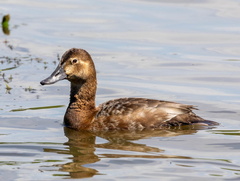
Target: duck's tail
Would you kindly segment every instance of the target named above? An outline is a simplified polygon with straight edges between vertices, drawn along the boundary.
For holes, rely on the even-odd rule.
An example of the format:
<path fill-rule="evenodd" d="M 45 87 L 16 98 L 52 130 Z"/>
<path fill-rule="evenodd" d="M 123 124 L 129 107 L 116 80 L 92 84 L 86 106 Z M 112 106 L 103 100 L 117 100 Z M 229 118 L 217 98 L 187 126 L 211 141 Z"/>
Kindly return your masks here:
<path fill-rule="evenodd" d="M 206 120 L 200 117 L 193 113 L 188 113 L 190 114 L 180 114 L 176 116 L 170 120 L 165 122 L 162 126 L 165 127 L 175 127 L 188 126 L 192 126 L 196 128 L 199 127 L 212 128 L 219 125 L 219 123 L 214 121 Z"/>

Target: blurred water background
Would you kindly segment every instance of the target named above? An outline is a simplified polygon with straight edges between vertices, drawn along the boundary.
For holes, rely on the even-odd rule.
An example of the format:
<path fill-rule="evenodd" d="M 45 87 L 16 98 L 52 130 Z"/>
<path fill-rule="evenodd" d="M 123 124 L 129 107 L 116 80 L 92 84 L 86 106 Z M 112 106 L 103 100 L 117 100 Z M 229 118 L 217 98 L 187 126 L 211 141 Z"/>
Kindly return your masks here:
<path fill-rule="evenodd" d="M 199 180 L 240 180 L 240 174 L 240 93 L 240 0 L 120 0 L 116 1 L 62 0 L 54 1 L 40 0 L 33 1 L 27 0 L 0 0 L 0 17 L 10 14 L 10 20 L 8 25 L 2 25 L 0 36 L 0 180 L 62 180 L 68 178 L 84 178 L 88 180 Z M 69 98 L 69 83 L 65 80 L 51 86 L 42 86 L 38 83 L 52 73 L 58 62 L 59 57 L 68 49 L 73 47 L 83 48 L 91 54 L 95 62 L 98 75 L 98 81 L 97 104 L 112 99 L 122 97 L 143 97 L 166 100 L 196 105 L 200 109 L 195 112 L 202 117 L 219 122 L 220 126 L 213 129 L 201 130 L 188 129 L 164 130 L 151 132 L 131 133 L 120 132 L 96 135 L 67 129 L 62 126 L 62 121 Z"/>

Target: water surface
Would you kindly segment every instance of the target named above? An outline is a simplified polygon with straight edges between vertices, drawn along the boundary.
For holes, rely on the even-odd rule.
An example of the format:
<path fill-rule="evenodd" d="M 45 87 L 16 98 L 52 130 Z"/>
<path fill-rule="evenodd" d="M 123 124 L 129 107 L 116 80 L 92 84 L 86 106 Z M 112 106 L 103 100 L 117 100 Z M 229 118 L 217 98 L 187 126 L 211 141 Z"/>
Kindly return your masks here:
<path fill-rule="evenodd" d="M 60 180 L 68 178 L 87 178 L 91 180 L 160 180 L 240 180 L 240 127 L 239 123 L 240 91 L 239 77 L 240 67 L 239 21 L 240 17 L 238 0 L 218 0 L 192 1 L 188 0 L 174 1 L 156 0 L 148 1 L 140 0 L 124 1 L 78 1 L 74 0 L 66 1 L 24 1 L 9 0 L 1 2 L 0 11 L 0 17 L 10 13 L 9 36 L 1 31 L 0 42 L 0 163 L 0 177 L 9 180 Z M 51 86 L 41 86 L 39 82 L 51 74 L 58 62 L 58 58 L 68 49 L 73 47 L 84 48 L 91 54 L 95 62 L 98 74 L 98 81 L 97 104 L 112 99 L 122 97 L 143 97 L 167 100 L 196 105 L 200 109 L 195 112 L 202 117 L 219 122 L 221 126 L 211 129 L 183 128 L 179 129 L 137 132 L 115 132 L 95 134 L 70 130 L 62 126 L 62 121 L 68 101 L 69 83 L 65 80 Z"/>

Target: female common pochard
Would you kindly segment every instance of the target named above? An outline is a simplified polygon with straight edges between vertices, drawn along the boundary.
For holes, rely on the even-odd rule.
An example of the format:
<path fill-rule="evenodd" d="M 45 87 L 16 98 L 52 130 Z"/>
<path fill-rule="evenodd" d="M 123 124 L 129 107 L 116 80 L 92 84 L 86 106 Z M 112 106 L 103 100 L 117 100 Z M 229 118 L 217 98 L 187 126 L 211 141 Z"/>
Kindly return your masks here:
<path fill-rule="evenodd" d="M 70 101 L 64 117 L 64 122 L 65 126 L 78 130 L 100 131 L 115 130 L 128 130 L 132 131 L 134 130 L 157 129 L 166 129 L 173 128 L 185 125 L 200 125 L 211 126 L 219 124 L 217 122 L 205 120 L 191 111 L 196 108 L 191 105 L 187 105 L 173 102 L 142 98 L 120 98 L 103 103 L 97 107 L 95 105 L 95 99 L 97 84 L 96 72 L 94 63 L 89 53 L 82 49 L 72 48 L 64 53 L 55 71 L 46 79 L 40 82 L 43 85 L 53 84 L 60 80 L 67 79 L 71 84 Z"/>

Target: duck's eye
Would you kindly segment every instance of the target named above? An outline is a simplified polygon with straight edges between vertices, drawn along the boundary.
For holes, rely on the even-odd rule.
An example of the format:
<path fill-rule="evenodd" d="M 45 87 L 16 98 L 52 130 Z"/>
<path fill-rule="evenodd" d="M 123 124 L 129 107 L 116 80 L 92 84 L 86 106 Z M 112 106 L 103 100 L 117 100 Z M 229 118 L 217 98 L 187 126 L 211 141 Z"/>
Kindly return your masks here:
<path fill-rule="evenodd" d="M 73 64 L 77 63 L 78 60 L 77 59 L 73 59 L 72 62 Z"/>

